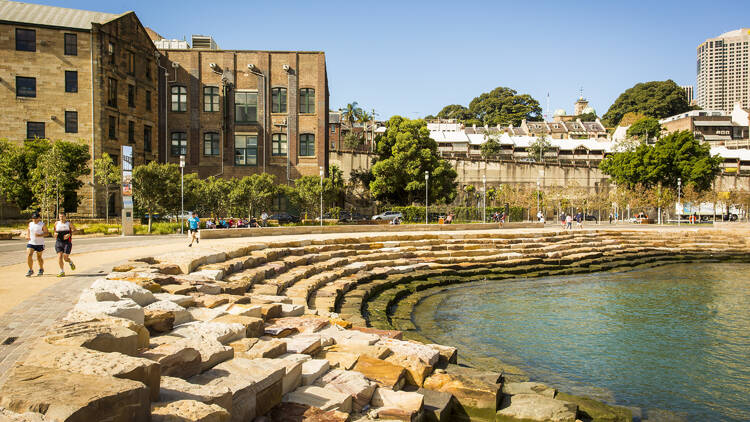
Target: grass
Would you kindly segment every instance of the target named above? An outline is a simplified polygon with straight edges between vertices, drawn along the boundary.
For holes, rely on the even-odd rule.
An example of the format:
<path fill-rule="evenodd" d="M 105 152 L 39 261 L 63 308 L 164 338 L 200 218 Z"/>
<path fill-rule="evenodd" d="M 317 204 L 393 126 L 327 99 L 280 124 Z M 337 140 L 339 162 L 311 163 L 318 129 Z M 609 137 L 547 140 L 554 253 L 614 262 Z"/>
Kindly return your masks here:
<path fill-rule="evenodd" d="M 180 223 L 176 222 L 153 222 L 151 235 L 162 235 L 178 233 L 180 229 Z M 140 235 L 148 235 L 148 224 L 134 225 L 134 230 L 135 234 Z"/>

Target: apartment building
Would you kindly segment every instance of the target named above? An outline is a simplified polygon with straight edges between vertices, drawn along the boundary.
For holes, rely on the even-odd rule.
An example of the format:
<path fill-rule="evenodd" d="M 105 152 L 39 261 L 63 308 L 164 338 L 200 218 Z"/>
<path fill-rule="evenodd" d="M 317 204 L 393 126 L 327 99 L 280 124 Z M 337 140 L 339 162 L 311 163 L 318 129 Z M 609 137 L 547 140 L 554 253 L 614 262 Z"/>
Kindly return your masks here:
<path fill-rule="evenodd" d="M 697 103 L 702 109 L 711 110 L 719 110 L 730 113 L 735 103 L 739 103 L 746 108 L 750 108 L 750 28 L 743 28 L 724 33 L 717 37 L 708 39 L 697 47 L 697 59 L 696 63 L 697 73 Z"/>
<path fill-rule="evenodd" d="M 160 49 L 160 91 L 166 94 L 159 97 L 159 152 L 169 162 L 178 163 L 181 155 L 186 157 L 186 172 L 196 172 L 202 177 L 212 176 L 237 177 L 263 172 L 275 175 L 277 183 L 290 183 L 303 175 L 318 175 L 321 167 L 327 172 L 330 130 L 329 123 L 329 96 L 324 52 L 222 50 L 210 36 L 194 35 L 190 43 L 180 44 L 169 40 L 155 39 L 156 46 L 169 47 Z"/>
<path fill-rule="evenodd" d="M 729 147 L 747 146 L 748 134 L 748 128 L 747 123 L 743 124 L 739 121 L 735 120 L 732 115 L 720 110 L 693 110 L 688 112 L 683 113 L 663 119 L 659 121 L 664 131 L 668 133 L 685 130 L 689 131 L 694 134 L 695 138 L 700 141 L 708 143 L 713 147 L 718 147 L 722 146 Z"/>
<path fill-rule="evenodd" d="M 156 49 L 134 12 L 111 14 L 0 0 L 0 53 L 4 59 L 0 63 L 0 101 L 4 106 L 0 119 L 4 137 L 17 142 L 34 137 L 87 143 L 90 147 L 90 153 L 95 159 L 105 152 L 118 159 L 121 145 L 133 145 L 136 165 L 157 159 L 155 131 L 157 126 L 157 76 Z M 80 203 L 77 210 L 68 210 L 82 215 L 103 216 L 105 207 L 103 194 L 90 185 L 78 192 Z M 119 204 L 116 193 L 108 199 L 111 205 Z M 93 182 L 93 170 L 86 182 Z"/>

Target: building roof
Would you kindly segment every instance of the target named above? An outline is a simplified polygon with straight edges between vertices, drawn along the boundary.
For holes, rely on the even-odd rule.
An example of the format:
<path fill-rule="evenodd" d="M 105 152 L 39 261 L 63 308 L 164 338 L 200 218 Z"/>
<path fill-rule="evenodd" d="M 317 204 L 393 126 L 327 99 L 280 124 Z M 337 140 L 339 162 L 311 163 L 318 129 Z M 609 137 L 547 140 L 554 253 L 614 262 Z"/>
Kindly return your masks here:
<path fill-rule="evenodd" d="M 741 28 L 735 30 L 729 31 L 722 34 L 717 37 L 718 38 L 736 37 L 744 35 L 750 35 L 750 28 Z"/>
<path fill-rule="evenodd" d="M 92 26 L 92 22 L 102 24 L 110 21 L 123 15 L 124 13 L 119 15 L 115 14 L 74 9 L 34 4 L 3 0 L 0 0 L 0 20 L 8 22 L 15 22 L 36 25 L 69 28 L 86 30 L 90 30 Z"/>

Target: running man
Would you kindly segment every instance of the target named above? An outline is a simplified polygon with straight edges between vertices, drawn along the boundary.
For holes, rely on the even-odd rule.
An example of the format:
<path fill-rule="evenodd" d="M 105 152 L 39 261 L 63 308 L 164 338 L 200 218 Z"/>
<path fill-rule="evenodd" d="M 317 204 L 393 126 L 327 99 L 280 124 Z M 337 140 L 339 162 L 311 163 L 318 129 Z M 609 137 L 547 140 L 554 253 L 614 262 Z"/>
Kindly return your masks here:
<path fill-rule="evenodd" d="M 41 220 L 38 212 L 34 212 L 32 215 L 32 222 L 30 222 L 26 231 L 26 238 L 28 239 L 27 248 L 27 261 L 29 269 L 25 276 L 29 277 L 34 274 L 33 267 L 33 256 L 35 252 L 39 266 L 38 276 L 42 276 L 44 273 L 44 262 L 42 257 L 44 249 L 44 239 L 48 232 L 46 225 Z"/>
<path fill-rule="evenodd" d="M 188 246 L 191 247 L 194 241 L 199 244 L 199 230 L 200 220 L 197 215 L 197 212 L 193 211 L 192 213 L 192 217 L 188 219 L 189 230 L 190 242 Z"/>
<path fill-rule="evenodd" d="M 73 223 L 67 220 L 65 212 L 59 212 L 59 220 L 54 224 L 54 229 L 56 236 L 55 250 L 58 256 L 58 262 L 60 270 L 57 276 L 60 277 L 65 277 L 64 266 L 64 262 L 68 262 L 71 270 L 75 270 L 75 265 L 69 257 L 72 249 L 72 233 L 75 229 Z"/>

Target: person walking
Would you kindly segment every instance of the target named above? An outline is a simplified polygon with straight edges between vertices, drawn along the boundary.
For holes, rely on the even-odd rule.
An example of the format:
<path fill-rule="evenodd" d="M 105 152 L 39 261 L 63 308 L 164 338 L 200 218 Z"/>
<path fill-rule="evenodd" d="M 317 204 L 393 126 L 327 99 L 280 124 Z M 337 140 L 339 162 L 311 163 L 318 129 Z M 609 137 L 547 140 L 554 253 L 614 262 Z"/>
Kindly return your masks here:
<path fill-rule="evenodd" d="M 261 216 L 262 223 L 262 227 L 267 227 L 268 213 L 264 211 Z"/>
<path fill-rule="evenodd" d="M 572 228 L 572 221 L 573 219 L 571 215 L 569 214 L 568 213 L 565 217 L 565 228 L 569 230 L 573 229 Z"/>
<path fill-rule="evenodd" d="M 612 213 L 609 213 L 609 223 L 611 226 L 613 218 L 613 217 Z"/>
<path fill-rule="evenodd" d="M 583 215 L 580 211 L 576 214 L 575 218 L 576 224 L 576 228 L 582 229 L 582 223 L 584 219 Z"/>
<path fill-rule="evenodd" d="M 192 213 L 192 217 L 188 219 L 190 242 L 188 246 L 191 247 L 194 241 L 199 244 L 199 230 L 200 220 L 197 215 L 197 212 L 193 211 Z"/>
<path fill-rule="evenodd" d="M 48 232 L 47 228 L 43 221 L 41 221 L 39 213 L 35 211 L 32 215 L 32 221 L 30 222 L 26 231 L 26 238 L 28 239 L 27 248 L 27 261 L 29 269 L 25 276 L 29 277 L 34 274 L 33 267 L 33 256 L 35 252 L 39 268 L 37 276 L 42 276 L 44 273 L 44 263 L 42 255 L 45 247 L 44 244 L 44 239 Z"/>
<path fill-rule="evenodd" d="M 64 263 L 68 262 L 71 270 L 75 270 L 75 265 L 70 258 L 72 247 L 72 232 L 76 229 L 72 222 L 68 221 L 65 212 L 59 212 L 59 220 L 55 222 L 54 229 L 56 236 L 55 250 L 58 256 L 58 262 L 60 270 L 57 276 L 60 277 L 65 277 L 64 267 Z"/>

